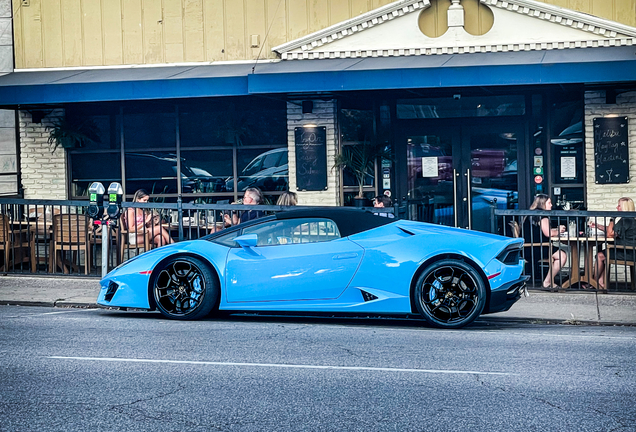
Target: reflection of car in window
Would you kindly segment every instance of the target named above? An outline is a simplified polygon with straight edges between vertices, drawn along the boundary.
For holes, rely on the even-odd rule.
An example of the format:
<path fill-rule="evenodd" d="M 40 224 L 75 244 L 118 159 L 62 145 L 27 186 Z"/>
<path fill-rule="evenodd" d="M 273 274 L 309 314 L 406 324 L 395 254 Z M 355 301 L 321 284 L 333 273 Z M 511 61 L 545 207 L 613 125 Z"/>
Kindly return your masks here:
<path fill-rule="evenodd" d="M 286 190 L 288 186 L 288 153 L 287 148 L 278 148 L 261 154 L 254 158 L 241 172 L 238 177 L 238 190 L 242 191 L 250 187 L 257 187 L 264 191 Z M 227 191 L 233 191 L 233 178 L 231 177 L 225 181 L 225 187 Z"/>
<path fill-rule="evenodd" d="M 127 153 L 126 158 L 126 184 L 127 190 L 132 191 L 143 188 L 152 193 L 177 193 L 177 160 L 176 155 L 170 154 L 154 155 L 156 154 Z M 186 160 L 181 158 L 181 185 L 183 193 L 190 193 L 198 191 L 215 191 L 221 189 L 222 179 L 216 178 L 208 172 L 200 168 L 193 168 L 189 166 Z"/>

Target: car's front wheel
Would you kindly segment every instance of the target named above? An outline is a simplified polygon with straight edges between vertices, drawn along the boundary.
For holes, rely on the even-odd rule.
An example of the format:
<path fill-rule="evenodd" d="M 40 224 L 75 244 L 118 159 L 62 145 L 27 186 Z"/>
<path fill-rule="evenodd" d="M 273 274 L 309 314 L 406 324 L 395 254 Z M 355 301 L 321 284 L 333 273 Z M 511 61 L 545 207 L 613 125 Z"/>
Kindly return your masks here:
<path fill-rule="evenodd" d="M 418 279 L 415 289 L 414 297 L 417 309 L 426 321 L 433 326 L 441 328 L 460 328 L 474 321 L 483 311 L 486 300 L 486 291 L 485 284 L 482 278 L 473 267 L 460 260 L 446 259 L 431 264 L 423 271 Z"/>
<path fill-rule="evenodd" d="M 157 309 L 165 316 L 172 319 L 191 320 L 203 318 L 211 312 L 219 296 L 219 287 L 216 277 L 205 263 L 198 259 L 190 257 L 175 257 L 164 263 L 158 268 L 153 279 L 152 290 Z"/>

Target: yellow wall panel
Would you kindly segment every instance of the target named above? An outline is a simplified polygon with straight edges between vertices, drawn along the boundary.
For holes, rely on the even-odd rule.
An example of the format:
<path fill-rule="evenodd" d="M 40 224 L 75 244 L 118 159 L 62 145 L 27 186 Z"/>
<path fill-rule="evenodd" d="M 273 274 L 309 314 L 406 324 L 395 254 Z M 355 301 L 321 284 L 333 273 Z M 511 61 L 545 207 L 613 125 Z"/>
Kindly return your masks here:
<path fill-rule="evenodd" d="M 225 60 L 225 41 L 224 18 L 224 0 L 205 0 L 204 7 L 204 22 L 206 59 L 208 61 L 216 61 Z"/>
<path fill-rule="evenodd" d="M 267 0 L 266 19 L 266 24 L 268 33 L 267 38 L 263 46 L 261 58 L 269 58 L 273 57 L 272 48 L 288 41 L 287 32 L 287 26 L 285 6 L 285 2 L 280 0 Z"/>
<path fill-rule="evenodd" d="M 122 18 L 122 11 L 120 1 L 106 0 L 102 0 L 101 5 L 101 10 L 103 34 L 103 51 L 104 65 L 115 65 L 123 63 L 123 41 Z"/>
<path fill-rule="evenodd" d="M 81 13 L 80 0 L 63 0 L 61 4 L 63 37 L 63 44 L 64 66 L 83 65 L 82 30 L 82 17 Z"/>
<path fill-rule="evenodd" d="M 143 62 L 143 55 L 142 50 L 143 46 L 142 27 L 142 13 L 141 0 L 121 0 L 122 8 L 123 51 L 124 64 L 139 64 Z"/>
<path fill-rule="evenodd" d="M 63 28 L 60 24 L 62 21 L 62 12 L 60 0 L 48 0 L 41 3 L 42 23 L 43 59 L 45 67 L 60 67 L 65 65 L 64 61 L 63 44 Z"/>
<path fill-rule="evenodd" d="M 23 33 L 24 59 L 23 64 L 25 68 L 36 68 L 43 67 L 43 53 L 41 17 L 41 0 L 32 0 L 29 7 L 21 7 Z"/>
<path fill-rule="evenodd" d="M 171 0 L 163 2 L 164 13 L 163 20 L 165 44 L 165 61 L 169 63 L 184 62 L 183 15 L 183 10 L 181 0 Z"/>
<path fill-rule="evenodd" d="M 244 0 L 225 0 L 225 25 L 226 33 L 225 42 L 226 60 L 241 60 L 246 59 L 246 48 L 245 5 Z"/>
<path fill-rule="evenodd" d="M 292 40 L 299 38 L 309 33 L 308 28 L 308 6 L 306 0 L 289 0 L 287 3 L 288 6 L 287 11 L 287 20 L 289 28 L 288 37 Z"/>
<path fill-rule="evenodd" d="M 348 2 L 340 0 L 330 0 L 330 19 L 331 25 L 338 23 L 350 18 L 349 6 Z"/>
<path fill-rule="evenodd" d="M 636 27 L 636 0 L 615 0 L 615 13 L 616 19 L 623 23 L 631 26 Z"/>
<path fill-rule="evenodd" d="M 205 60 L 204 37 L 204 33 L 203 0 L 185 0 L 184 9 L 184 27 L 185 49 L 185 61 L 199 62 Z"/>
<path fill-rule="evenodd" d="M 143 0 L 142 20 L 143 36 L 143 61 L 145 64 L 160 63 L 164 62 L 163 26 L 163 13 L 161 0 Z"/>
<path fill-rule="evenodd" d="M 83 44 L 83 65 L 102 65 L 104 60 L 103 57 L 103 45 L 102 34 L 103 36 L 101 9 L 101 0 L 82 0 L 81 6 L 82 14 L 82 26 L 83 34 L 82 38 Z"/>
<path fill-rule="evenodd" d="M 569 7 L 571 9 L 581 12 L 587 13 L 591 13 L 591 0 L 570 0 Z M 607 0 L 608 2 L 613 0 Z"/>
<path fill-rule="evenodd" d="M 308 9 L 309 29 L 309 33 L 315 32 L 327 27 L 331 24 L 329 19 L 328 0 L 308 0 Z"/>
<path fill-rule="evenodd" d="M 23 15 L 22 14 L 20 5 L 14 5 L 12 14 L 13 18 L 14 51 L 15 63 L 14 67 L 18 69 L 24 68 L 24 55 L 23 36 L 23 32 L 24 28 L 22 22 Z"/>
<path fill-rule="evenodd" d="M 104 65 L 198 61 L 240 60 L 276 57 L 271 48 L 391 3 L 393 0 L 30 0 L 30 5 L 24 8 L 19 0 L 13 0 L 16 68 L 94 65 Z M 544 3 L 569 8 L 636 27 L 636 0 L 539 0 Z M 420 25 L 435 33 L 441 31 L 441 22 L 446 18 L 438 14 L 424 15 Z M 431 0 L 444 15 L 450 1 L 446 0 Z M 252 35 L 258 35 L 260 46 L 252 48 Z M 464 0 L 467 14 L 476 0 Z M 477 28 L 488 27 L 479 18 Z"/>
<path fill-rule="evenodd" d="M 590 13 L 596 16 L 605 18 L 610 19 L 614 19 L 614 5 L 615 7 L 614 1 L 602 0 L 594 0 L 592 4 L 592 10 Z"/>
<path fill-rule="evenodd" d="M 540 0 L 538 1 L 542 1 L 545 3 L 551 4 L 557 6 L 567 8 L 569 8 L 569 0 Z"/>
<path fill-rule="evenodd" d="M 373 9 L 371 0 L 350 0 L 350 17 L 354 17 L 369 11 Z"/>
<path fill-rule="evenodd" d="M 246 35 L 247 39 L 246 46 L 247 53 L 246 58 L 253 59 L 261 58 L 262 54 L 266 59 L 268 56 L 268 52 L 263 49 L 263 42 L 265 38 L 266 30 L 266 22 L 268 19 L 266 12 L 266 6 L 264 0 L 258 1 L 251 1 L 245 9 Z M 252 36 L 256 36 L 258 40 L 258 46 L 252 47 Z"/>

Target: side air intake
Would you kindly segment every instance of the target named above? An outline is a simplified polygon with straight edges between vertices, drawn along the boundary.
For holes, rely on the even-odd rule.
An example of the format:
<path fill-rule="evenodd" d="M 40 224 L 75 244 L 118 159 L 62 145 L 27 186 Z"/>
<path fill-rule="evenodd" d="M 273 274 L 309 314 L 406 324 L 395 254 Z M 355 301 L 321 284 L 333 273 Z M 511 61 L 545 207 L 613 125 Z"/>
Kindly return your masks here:
<path fill-rule="evenodd" d="M 363 290 L 360 290 L 362 294 L 364 301 L 366 302 L 378 299 L 378 297 L 374 295 Z"/>
<path fill-rule="evenodd" d="M 105 301 L 110 302 L 112 299 L 117 290 L 118 290 L 119 286 L 118 284 L 112 281 L 108 284 L 108 288 L 104 298 Z"/>

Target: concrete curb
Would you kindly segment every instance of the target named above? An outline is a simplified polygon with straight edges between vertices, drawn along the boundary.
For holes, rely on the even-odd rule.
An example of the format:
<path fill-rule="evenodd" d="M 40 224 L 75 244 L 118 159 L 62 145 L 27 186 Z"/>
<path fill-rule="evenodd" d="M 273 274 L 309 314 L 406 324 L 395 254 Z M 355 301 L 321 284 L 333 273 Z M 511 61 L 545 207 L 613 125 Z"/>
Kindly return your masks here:
<path fill-rule="evenodd" d="M 530 297 L 522 297 L 509 311 L 479 316 L 478 321 L 494 323 L 499 322 L 515 322 L 545 324 L 632 326 L 636 326 L 636 293 L 614 293 L 608 294 L 589 291 L 571 291 L 564 293 L 554 293 L 538 290 L 530 290 Z M 40 277 L 16 275 L 0 276 L 0 305 L 36 306 L 70 308 L 102 308 L 95 303 L 100 289 L 98 277 L 72 277 L 46 276 Z"/>

